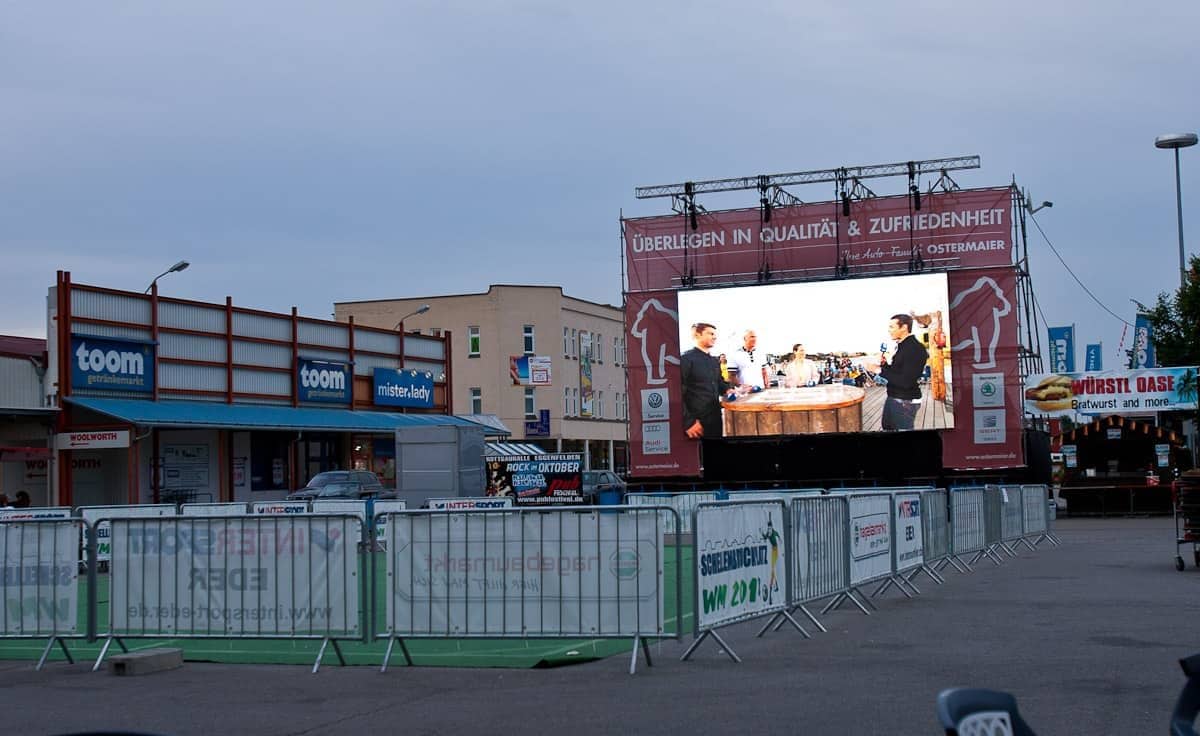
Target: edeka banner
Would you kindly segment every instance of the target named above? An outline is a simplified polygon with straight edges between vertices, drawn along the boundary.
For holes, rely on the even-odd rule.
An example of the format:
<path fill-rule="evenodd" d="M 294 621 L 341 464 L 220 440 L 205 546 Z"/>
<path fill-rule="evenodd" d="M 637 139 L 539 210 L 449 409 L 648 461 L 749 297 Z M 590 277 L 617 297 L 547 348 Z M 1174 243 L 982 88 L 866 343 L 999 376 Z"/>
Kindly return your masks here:
<path fill-rule="evenodd" d="M 950 321 L 955 333 L 951 348 L 955 404 L 954 411 L 955 429 L 942 433 L 943 467 L 955 469 L 985 469 L 1023 466 L 1021 383 L 1018 356 L 1019 345 L 1015 272 L 1011 267 L 950 272 L 949 276 L 950 296 Z"/>
<path fill-rule="evenodd" d="M 1176 410 L 1195 410 L 1197 406 L 1197 366 L 1134 370 L 1121 370 L 1075 373 L 1034 374 L 1027 378 L 1024 395 L 1025 411 L 1032 414 L 1053 416 L 1076 413 L 1091 414 L 1130 414 Z"/>
<path fill-rule="evenodd" d="M 871 495 L 850 495 L 848 499 L 850 522 L 850 546 L 851 550 L 850 585 L 857 585 L 884 577 L 891 573 L 892 518 L 890 497 L 885 494 Z"/>
<path fill-rule="evenodd" d="M 501 513 L 447 512 L 407 515 L 389 528 L 387 633 L 400 636 L 537 636 L 541 634 L 603 636 L 657 635 L 663 633 L 663 527 L 648 513 Z"/>
<path fill-rule="evenodd" d="M 895 551 L 896 571 L 900 572 L 923 564 L 923 538 L 921 497 L 919 493 L 911 494 L 895 494 L 893 498 L 895 541 Z"/>
<path fill-rule="evenodd" d="M 93 390 L 120 391 L 146 393 L 153 392 L 155 384 L 155 345 L 151 343 L 78 335 L 71 335 L 71 389 L 76 392 Z"/>
<path fill-rule="evenodd" d="M 942 269 L 1011 265 L 1012 259 L 1011 236 L 1011 191 L 1009 187 L 924 194 L 921 211 L 912 213 L 908 196 L 884 197 L 851 202 L 851 217 L 842 217 L 840 203 L 830 202 L 774 207 L 771 223 L 762 225 L 759 207 L 700 214 L 694 231 L 684 216 L 670 215 L 623 220 L 629 292 L 678 288 L 685 273 L 695 277 L 697 285 L 706 285 L 712 277 L 727 285 L 756 282 L 765 248 L 770 254 L 771 271 L 783 278 L 799 275 L 832 275 L 842 253 L 855 274 L 882 271 L 906 271 L 913 242 L 917 245 L 927 267 Z"/>
<path fill-rule="evenodd" d="M 81 524 L 77 521 L 41 522 L 34 524 L 0 523 L 0 605 L 0 636 L 45 635 L 53 634 L 72 635 L 78 631 L 78 554 Z"/>
<path fill-rule="evenodd" d="M 1074 325 L 1058 327 L 1047 327 L 1050 362 L 1051 369 L 1056 372 L 1073 372 L 1075 368 L 1075 348 Z"/>
<path fill-rule="evenodd" d="M 360 635 L 359 584 L 357 554 L 352 544 L 360 525 L 356 519 L 341 517 L 259 517 L 250 518 L 118 519 L 112 520 L 111 631 L 115 636 L 155 633 L 205 635 L 311 636 L 336 635 L 351 637 Z"/>
<path fill-rule="evenodd" d="M 696 512 L 695 527 L 696 566 L 696 601 L 699 630 L 710 629 L 785 608 L 787 604 L 786 585 L 788 566 L 784 530 L 785 507 L 782 502 L 763 501 L 699 507 Z"/>
<path fill-rule="evenodd" d="M 433 406 L 433 383 L 432 374 L 426 371 L 389 369 L 376 367 L 373 373 L 373 403 L 377 406 L 391 406 L 429 408 Z"/>
<path fill-rule="evenodd" d="M 636 477 L 665 476 L 697 476 L 701 474 L 700 452 L 701 442 L 687 437 L 682 426 L 679 359 L 680 351 L 676 292 L 671 290 L 626 295 L 626 322 L 628 351 L 627 370 L 630 401 L 630 474 Z"/>

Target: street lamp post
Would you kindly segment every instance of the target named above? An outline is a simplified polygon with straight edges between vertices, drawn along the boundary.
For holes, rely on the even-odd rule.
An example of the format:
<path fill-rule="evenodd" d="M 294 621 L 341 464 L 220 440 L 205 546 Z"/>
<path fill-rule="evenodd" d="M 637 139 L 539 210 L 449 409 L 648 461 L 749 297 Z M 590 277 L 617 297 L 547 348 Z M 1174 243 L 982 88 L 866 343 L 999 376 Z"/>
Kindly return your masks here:
<path fill-rule="evenodd" d="M 423 314 L 429 311 L 431 306 L 424 304 L 415 310 L 401 317 L 394 329 L 399 330 L 400 338 L 400 366 L 403 370 L 405 362 L 405 349 L 404 324 L 405 320 L 413 316 Z"/>
<path fill-rule="evenodd" d="M 181 260 L 173 265 L 168 269 L 154 278 L 148 287 L 146 288 L 144 293 L 150 293 L 159 279 L 168 274 L 185 270 L 191 265 L 187 260 Z"/>
<path fill-rule="evenodd" d="M 1196 145 L 1199 137 L 1194 133 L 1178 133 L 1158 136 L 1155 140 L 1155 147 L 1162 149 L 1173 149 L 1175 158 L 1175 170 L 1177 201 L 1177 218 L 1179 249 L 1179 260 L 1181 287 L 1186 286 L 1186 267 L 1183 229 L 1179 149 Z"/>

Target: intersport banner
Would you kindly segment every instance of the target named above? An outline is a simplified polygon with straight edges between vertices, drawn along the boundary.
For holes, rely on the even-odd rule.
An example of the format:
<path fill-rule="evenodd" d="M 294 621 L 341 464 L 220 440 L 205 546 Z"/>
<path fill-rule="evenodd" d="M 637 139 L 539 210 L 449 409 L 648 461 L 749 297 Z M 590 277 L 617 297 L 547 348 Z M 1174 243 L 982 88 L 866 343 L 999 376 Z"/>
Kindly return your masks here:
<path fill-rule="evenodd" d="M 361 523 L 352 517 L 262 515 L 244 518 L 114 518 L 111 522 L 111 632 L 114 636 L 148 634 L 254 636 L 361 636 L 358 554 L 352 545 Z"/>
<path fill-rule="evenodd" d="M 753 283 L 763 264 L 764 251 L 774 277 L 783 280 L 832 274 L 843 258 L 854 274 L 905 270 L 915 245 L 928 269 L 970 268 L 1009 265 L 1012 261 L 1011 191 L 1008 187 L 924 194 L 921 210 L 911 210 L 909 196 L 881 197 L 851 202 L 851 216 L 843 217 L 840 203 L 830 202 L 775 207 L 769 223 L 762 223 L 760 210 L 755 208 L 698 214 L 695 230 L 683 215 L 670 215 L 623 220 L 629 292 L 637 292 L 678 287 L 684 274 L 695 277 L 697 283 Z"/>
<path fill-rule="evenodd" d="M 951 371 L 954 388 L 954 430 L 942 430 L 943 466 L 955 469 L 980 469 L 1018 467 L 1025 464 L 1021 439 L 1022 391 L 1018 357 L 1018 307 L 1015 272 L 1010 266 L 949 272 L 949 323 L 955 327 L 951 347 Z M 631 475 L 636 477 L 701 476 L 700 441 L 687 438 L 682 425 L 679 360 L 681 354 L 677 291 L 670 289 L 626 294 L 630 420 Z"/>

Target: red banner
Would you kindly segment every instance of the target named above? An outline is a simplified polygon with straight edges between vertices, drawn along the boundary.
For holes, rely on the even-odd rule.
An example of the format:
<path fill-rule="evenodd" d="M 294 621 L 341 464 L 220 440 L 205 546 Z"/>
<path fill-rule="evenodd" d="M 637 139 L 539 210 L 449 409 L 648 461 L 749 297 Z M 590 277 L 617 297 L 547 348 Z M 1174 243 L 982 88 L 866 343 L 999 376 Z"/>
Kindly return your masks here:
<path fill-rule="evenodd" d="M 951 354 L 955 404 L 955 429 L 942 434 L 944 467 L 958 469 L 987 469 L 1024 466 L 1022 437 L 1023 391 L 1019 365 L 1018 307 L 1015 270 L 1010 267 L 953 272 L 949 274 L 950 298 L 950 321 L 954 334 Z"/>
<path fill-rule="evenodd" d="M 628 295 L 626 301 L 626 322 L 629 331 L 627 365 L 630 414 L 630 474 L 635 477 L 697 476 L 701 474 L 700 441 L 688 438 L 683 431 L 679 360 L 680 353 L 677 296 L 675 291 L 660 291 Z"/>
<path fill-rule="evenodd" d="M 1010 265 L 1012 261 L 1011 189 L 1007 187 L 922 195 L 920 210 L 911 209 L 914 203 L 909 196 L 882 197 L 850 202 L 850 217 L 843 216 L 841 203 L 831 202 L 776 207 L 765 224 L 758 208 L 698 214 L 694 230 L 686 216 L 674 215 L 624 220 L 628 292 L 681 288 L 686 279 L 696 285 L 754 283 L 763 267 L 768 266 L 775 281 L 832 276 L 843 262 L 853 275 L 905 272 L 915 250 L 927 269 L 942 270 Z"/>

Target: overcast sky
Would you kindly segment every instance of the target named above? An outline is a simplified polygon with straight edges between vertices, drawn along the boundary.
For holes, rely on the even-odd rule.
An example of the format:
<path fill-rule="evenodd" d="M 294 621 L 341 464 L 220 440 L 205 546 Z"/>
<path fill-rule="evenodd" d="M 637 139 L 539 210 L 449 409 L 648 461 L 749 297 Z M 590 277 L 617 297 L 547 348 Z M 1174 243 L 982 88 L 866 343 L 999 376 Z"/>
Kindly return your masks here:
<path fill-rule="evenodd" d="M 45 291 L 61 268 L 77 282 L 142 291 L 153 277 L 181 258 L 193 266 L 160 282 L 161 294 L 245 306 L 328 318 L 336 301 L 485 291 L 489 283 L 559 284 L 572 297 L 621 303 L 619 215 L 664 214 L 668 201 L 634 199 L 637 185 L 979 154 L 983 167 L 954 175 L 964 188 L 1017 182 L 1055 205 L 1035 215 L 1052 242 L 1086 286 L 1119 316 L 1132 320 L 1132 297 L 1146 302 L 1178 284 L 1173 158 L 1152 145 L 1156 134 L 1200 129 L 1196 0 L 1024 2 L 683 3 L 457 2 L 119 2 L 63 3 L 26 0 L 0 4 L 0 333 L 45 336 Z M 1103 340 L 1106 368 L 1115 358 L 1123 324 L 1086 296 L 1033 229 L 1028 243 L 1035 292 L 1049 324 L 1077 324 L 1079 344 Z M 1183 151 L 1184 214 L 1190 253 L 1200 244 L 1200 151 L 1199 147 Z M 808 202 L 829 199 L 832 185 L 793 191 Z M 871 185 L 879 194 L 901 192 L 906 182 L 896 178 Z M 750 192 L 709 205 L 750 206 L 757 198 Z"/>

